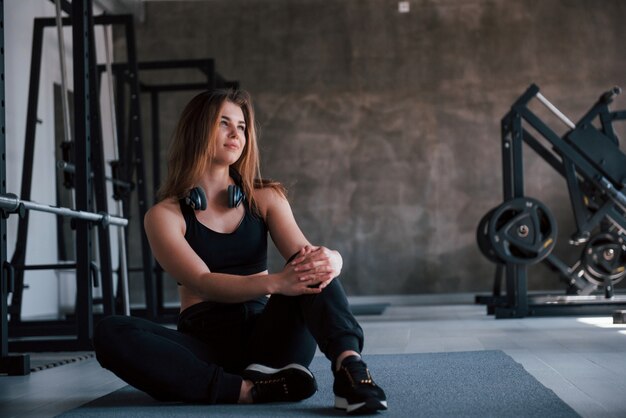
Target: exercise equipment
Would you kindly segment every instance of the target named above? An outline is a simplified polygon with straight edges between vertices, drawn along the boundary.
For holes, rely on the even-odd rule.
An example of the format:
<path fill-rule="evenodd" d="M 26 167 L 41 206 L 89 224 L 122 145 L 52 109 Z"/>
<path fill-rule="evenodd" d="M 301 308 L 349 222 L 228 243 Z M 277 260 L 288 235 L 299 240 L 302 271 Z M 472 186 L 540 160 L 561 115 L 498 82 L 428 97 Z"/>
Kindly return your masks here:
<path fill-rule="evenodd" d="M 614 286 L 626 276 L 626 248 L 624 235 L 626 230 L 626 195 L 623 188 L 626 183 L 626 155 L 619 149 L 619 140 L 613 127 L 615 121 L 626 119 L 626 111 L 610 111 L 609 106 L 621 90 L 615 87 L 605 92 L 578 121 L 574 122 L 539 92 L 539 87 L 533 84 L 514 103 L 501 122 L 501 143 L 503 178 L 503 202 L 486 213 L 478 223 L 476 238 L 481 253 L 497 267 L 491 296 L 477 296 L 476 301 L 487 305 L 487 312 L 498 318 L 522 317 L 534 315 L 605 314 L 622 307 L 626 307 L 626 297 L 616 294 Z M 554 254 L 557 235 L 557 223 L 549 208 L 538 200 L 525 196 L 522 147 L 524 143 L 566 180 L 576 227 L 567 244 L 571 246 L 570 254 L 577 256 L 579 260 L 570 265 Z M 565 295 L 529 295 L 527 287 L 527 270 L 529 265 L 545 263 L 566 286 Z M 559 135 L 545 123 L 528 107 L 533 98 L 537 100 L 568 128 L 564 135 Z"/>
<path fill-rule="evenodd" d="M 14 356 L 8 354 L 9 347 L 8 322 L 8 307 L 7 298 L 9 293 L 14 293 L 16 281 L 14 263 L 7 262 L 6 246 L 6 219 L 3 215 L 0 219 L 1 226 L 2 248 L 0 252 L 2 271 L 0 283 L 0 336 L 1 340 L 0 373 L 23 375 L 29 372 L 30 357 L 25 354 Z M 90 108 L 86 106 L 80 107 L 75 116 L 75 133 L 82 141 L 77 150 L 78 173 L 85 179 L 86 169 L 90 167 L 89 153 L 90 149 L 89 124 Z M 91 293 L 86 280 L 81 280 L 77 290 L 78 300 L 76 311 L 84 319 L 75 325 L 76 341 L 86 344 L 91 334 Z M 90 10 L 88 1 L 73 1 L 71 11 L 75 26 L 73 32 L 74 52 L 83 57 L 87 56 L 88 34 L 82 29 Z M 90 255 L 91 245 L 87 221 L 81 221 L 76 223 L 77 249 L 75 268 L 82 277 L 88 277 L 90 269 Z M 2 37 L 1 59 L 2 71 L 1 84 L 2 122 L 1 137 L 0 182 L 0 194 L 5 195 L 6 173 L 4 111 L 4 40 L 2 23 L 0 30 Z M 89 72 L 84 66 L 86 60 L 80 60 L 74 64 L 74 89 L 79 103 L 86 104 L 89 96 L 86 80 Z M 88 180 L 80 182 L 81 189 L 77 193 L 77 211 L 86 211 L 88 207 L 86 196 Z M 10 196 L 6 202 L 7 210 L 15 209 L 27 215 L 24 204 L 19 204 L 14 196 Z M 36 122 L 36 103 L 31 100 L 34 94 L 30 92 L 28 114 Z M 40 67 L 41 48 L 33 49 L 32 66 Z M 34 136 L 34 129 L 27 127 L 27 136 Z M 41 34 L 35 26 L 34 36 Z M 3 13 L 3 2 L 0 2 L 0 13 Z M 31 85 L 34 79 L 31 71 Z M 34 84 L 38 87 L 38 79 Z"/>
<path fill-rule="evenodd" d="M 26 354 L 10 354 L 8 344 L 8 328 L 7 324 L 8 308 L 7 295 L 11 291 L 13 283 L 13 278 L 10 274 L 11 270 L 7 268 L 7 225 L 6 218 L 0 216 L 0 334 L 0 373 L 12 375 L 24 375 L 29 373 L 30 369 L 30 357 Z M 6 190 L 6 141 L 5 118 L 5 74 L 4 70 L 5 66 L 4 43 L 4 0 L 0 0 L 0 155 L 0 193 L 4 194 Z"/>
<path fill-rule="evenodd" d="M 144 148 L 142 144 L 141 123 L 142 114 L 139 107 L 139 93 L 149 93 L 151 136 L 151 151 L 153 175 L 153 200 L 156 201 L 157 188 L 161 181 L 161 149 L 159 116 L 160 95 L 174 92 L 211 90 L 217 88 L 239 88 L 239 82 L 227 80 L 215 71 L 215 61 L 209 58 L 201 59 L 153 61 L 137 62 L 135 48 L 132 16 L 108 16 L 109 22 L 125 25 L 128 50 L 126 63 L 111 63 L 110 67 L 113 75 L 115 90 L 115 114 L 120 154 L 120 160 L 111 163 L 112 173 L 120 173 L 112 177 L 134 184 L 132 190 L 114 186 L 114 196 L 122 202 L 124 213 L 130 213 L 131 190 L 136 198 L 139 215 L 142 219 L 147 210 L 148 196 L 144 179 Z M 178 314 L 178 307 L 165 307 L 163 292 L 163 271 L 153 259 L 143 228 L 143 222 L 138 222 L 142 239 L 138 247 L 141 256 L 133 256 L 131 247 L 129 259 L 141 261 L 141 265 L 128 266 L 129 273 L 137 273 L 143 276 L 145 299 L 145 307 L 134 307 L 131 314 L 146 317 L 152 320 L 167 322 L 175 321 Z M 147 83 L 143 81 L 143 74 L 173 69 L 198 71 L 203 77 L 203 82 L 170 82 L 162 84 Z M 107 70 L 105 65 L 99 65 L 98 69 L 101 73 Z M 130 182 L 134 175 L 136 181 Z M 194 78 L 195 74 L 190 74 L 190 78 Z"/>
<path fill-rule="evenodd" d="M 554 248 L 556 241 L 557 228 L 555 219 L 547 207 L 538 200 L 526 197 L 511 199 L 494 209 L 488 219 L 487 232 L 491 246 L 498 259 L 507 262 L 522 264 L 534 264 L 545 258 Z"/>
<path fill-rule="evenodd" d="M 495 208 L 485 214 L 480 220 L 478 225 L 476 238 L 477 240 L 478 246 L 482 254 L 490 261 L 497 263 L 501 263 L 502 261 L 495 252 L 492 246 L 491 241 L 489 235 L 489 224 L 491 216 L 494 212 Z"/>
<path fill-rule="evenodd" d="M 585 278 L 596 285 L 601 286 L 609 287 L 618 283 L 626 276 L 626 247 L 623 236 L 613 232 L 603 232 L 595 235 L 591 237 L 585 246 L 582 256 L 582 263 L 585 273 Z"/>
<path fill-rule="evenodd" d="M 70 209 L 71 208 L 58 207 L 20 199 L 17 195 L 9 193 L 10 194 L 0 194 L 0 208 L 5 216 L 12 213 L 18 213 L 21 217 L 25 216 L 26 210 L 31 210 L 45 212 L 67 217 L 80 219 L 99 223 L 105 226 L 111 225 L 118 226 L 128 226 L 128 219 L 110 215 L 106 213 L 96 213 Z"/>
<path fill-rule="evenodd" d="M 111 25 L 104 25 L 104 32 L 105 54 L 109 105 L 111 125 L 111 130 L 113 137 L 113 147 L 114 161 L 119 161 L 119 154 L 117 132 L 117 125 L 115 107 L 115 99 L 113 86 L 112 53 L 109 43 L 109 39 L 112 38 Z M 123 230 L 118 230 L 117 236 L 119 265 L 119 277 L 118 284 L 120 288 L 119 294 L 121 295 L 123 310 L 124 315 L 130 315 L 130 301 L 127 264 L 126 236 Z M 120 214 L 123 213 L 123 207 L 119 198 L 114 194 L 116 205 L 116 213 Z M 118 181 L 115 177 L 112 181 Z"/>
<path fill-rule="evenodd" d="M 95 52 L 94 24 L 132 24 L 132 17 L 93 16 L 90 0 L 75 0 L 71 3 L 57 2 L 57 18 L 36 18 L 34 22 L 33 39 L 21 192 L 19 197 L 5 192 L 5 158 L 2 158 L 2 189 L 0 195 L 0 206 L 5 216 L 14 213 L 20 214 L 15 251 L 9 263 L 6 259 L 6 222 L 2 216 L 3 233 L 2 282 L 0 287 L 2 354 L 0 361 L 0 373 L 28 374 L 28 355 L 19 356 L 17 361 L 7 354 L 7 350 L 22 352 L 90 350 L 94 319 L 93 304 L 101 302 L 103 314 L 117 313 L 113 290 L 109 232 L 108 226 L 120 226 L 126 230 L 128 219 L 108 213 L 104 167 L 104 161 Z M 71 25 L 73 42 L 74 139 L 70 138 L 70 130 L 67 126 L 68 115 L 64 115 L 64 147 L 72 157 L 66 160 L 75 174 L 70 182 L 75 200 L 75 209 L 32 202 L 30 198 L 32 179 L 35 136 L 44 28 L 57 25 L 57 33 L 61 33 L 61 26 Z M 22 321 L 21 316 L 22 293 L 25 288 L 23 278 L 25 270 L 62 270 L 76 269 L 76 302 L 74 313 L 62 320 Z M 28 218 L 31 211 L 53 212 L 58 219 L 69 217 L 76 237 L 75 261 L 29 265 L 24 262 L 26 258 Z M 92 239 L 97 231 L 98 265 L 92 259 L 95 254 Z M 99 299 L 93 299 L 92 288 L 101 285 L 103 296 Z M 59 4 L 71 17 L 61 19 Z M 136 129 L 129 129 L 133 139 L 137 141 Z M 131 124 L 138 127 L 139 119 L 133 116 Z M 10 308 L 7 303 L 8 294 L 12 295 Z M 128 306 L 127 297 L 121 304 Z M 2 150 L 4 156 L 4 128 Z M 59 49 L 64 48 L 60 39 Z M 68 105 L 63 104 L 65 113 Z"/>

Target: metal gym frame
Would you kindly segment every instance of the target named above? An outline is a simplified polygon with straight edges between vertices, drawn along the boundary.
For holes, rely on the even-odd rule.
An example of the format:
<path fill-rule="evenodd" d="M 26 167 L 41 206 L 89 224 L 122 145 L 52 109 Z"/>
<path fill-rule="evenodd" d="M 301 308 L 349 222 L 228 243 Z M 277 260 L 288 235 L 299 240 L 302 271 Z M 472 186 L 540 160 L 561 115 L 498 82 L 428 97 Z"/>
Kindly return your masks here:
<path fill-rule="evenodd" d="M 8 326 L 7 322 L 8 312 L 8 304 L 7 297 L 13 286 L 12 277 L 7 273 L 11 270 L 7 268 L 7 224 L 5 216 L 0 216 L 0 264 L 1 268 L 0 285 L 0 373 L 12 375 L 24 375 L 29 373 L 30 367 L 30 356 L 23 354 L 9 354 L 8 339 Z M 0 194 L 5 194 L 6 190 L 6 150 L 5 109 L 5 75 L 4 34 L 4 0 L 0 0 L 0 155 Z"/>
<path fill-rule="evenodd" d="M 152 150 L 154 164 L 153 168 L 155 184 L 160 182 L 159 160 L 160 148 L 158 120 L 158 93 L 166 91 L 199 90 L 211 89 L 225 82 L 214 70 L 214 60 L 208 59 L 137 62 L 134 47 L 127 50 L 128 62 L 111 64 L 115 89 L 115 114 L 120 160 L 112 162 L 113 177 L 124 179 L 126 184 L 131 184 L 132 188 L 114 187 L 113 195 L 116 200 L 121 200 L 124 212 L 128 217 L 131 212 L 131 192 L 136 192 L 139 216 L 142 220 L 148 209 L 148 197 L 145 181 L 144 151 L 141 133 L 137 131 L 141 125 L 139 102 L 140 93 L 151 92 L 152 133 L 153 137 Z M 145 234 L 142 222 L 138 223 L 141 238 L 141 265 L 129 266 L 128 272 L 141 272 L 143 276 L 145 303 L 145 307 L 135 307 L 131 309 L 131 314 L 162 322 L 171 322 L 174 318 L 174 311 L 166 313 L 163 305 L 162 282 L 162 271 L 154 261 Z M 148 70 L 173 69 L 188 68 L 198 69 L 208 77 L 206 83 L 162 84 L 153 87 L 140 82 L 140 72 Z M 101 64 L 98 69 L 100 75 L 107 70 L 106 66 Z M 131 33 L 127 33 L 127 43 L 134 44 Z M 133 123 L 139 125 L 135 129 Z M 127 25 L 133 25 L 130 20 Z"/>
<path fill-rule="evenodd" d="M 13 260 L 9 263 L 6 259 L 6 220 L 2 219 L 3 236 L 2 247 L 2 284 L 0 288 L 2 353 L 0 360 L 0 372 L 11 374 L 28 374 L 28 355 L 9 356 L 7 351 L 67 351 L 92 349 L 91 340 L 93 333 L 93 308 L 92 283 L 89 279 L 94 271 L 92 259 L 92 232 L 94 221 L 100 228 L 100 258 L 103 288 L 103 306 L 106 315 L 114 312 L 111 272 L 110 249 L 106 228 L 109 224 L 126 226 L 126 219 L 109 216 L 106 209 L 106 189 L 104 185 L 104 165 L 98 103 L 94 32 L 94 23 L 101 24 L 130 23 L 132 28 L 132 18 L 101 16 L 94 18 L 90 0 L 74 0 L 70 6 L 64 2 L 63 8 L 72 18 L 62 18 L 62 25 L 72 25 L 74 90 L 75 98 L 74 123 L 74 140 L 75 200 L 76 210 L 52 207 L 28 201 L 32 176 L 32 159 L 27 161 L 27 155 L 33 151 L 41 55 L 41 40 L 44 27 L 56 25 L 54 19 L 35 19 L 27 121 L 25 160 L 22 185 L 22 200 L 14 195 L 7 195 L 3 181 L 2 196 L 3 215 L 16 211 L 21 215 L 18 231 L 27 231 L 28 209 L 50 212 L 63 216 L 71 216 L 76 232 L 76 269 L 77 285 L 76 306 L 73 321 L 20 321 L 19 311 L 13 311 L 17 293 L 23 289 L 23 279 L 18 279 L 19 274 L 28 269 L 45 269 L 68 268 L 68 264 L 58 265 L 24 266 L 25 238 L 19 236 Z M 90 212 L 94 206 L 92 192 L 95 188 L 96 205 L 100 213 Z M 7 306 L 8 293 L 13 293 L 11 312 Z M 7 174 L 4 157 L 2 163 L 2 181 Z M 3 129 L 2 151 L 4 156 L 5 146 Z M 7 319 L 11 313 L 11 328 Z M 139 124 L 132 123 L 136 130 Z"/>
<path fill-rule="evenodd" d="M 161 181 L 160 160 L 161 141 L 160 140 L 159 113 L 160 95 L 164 93 L 199 90 L 212 90 L 218 88 L 239 88 L 239 82 L 226 79 L 215 71 L 215 63 L 212 58 L 199 59 L 147 61 L 137 63 L 139 87 L 141 93 L 146 93 L 150 95 L 150 119 L 152 140 L 151 147 L 152 156 L 153 194 L 153 199 L 156 200 L 156 190 Z M 163 272 L 158 263 L 153 262 L 151 251 L 147 243 L 142 241 L 142 256 L 143 266 L 129 266 L 129 272 L 140 272 L 144 273 L 145 308 L 134 307 L 131 311 L 133 315 L 140 316 L 161 322 L 174 322 L 179 309 L 165 307 L 163 293 Z M 207 79 L 203 82 L 189 83 L 177 83 L 147 84 L 141 81 L 141 74 L 149 71 L 170 70 L 175 69 L 197 70 Z M 129 63 L 116 63 L 111 66 L 116 82 L 116 109 L 118 121 L 123 121 L 118 125 L 119 131 L 119 139 L 124 137 L 123 130 L 126 100 L 124 85 L 137 81 L 129 76 Z M 130 209 L 129 196 L 120 192 L 125 209 L 124 213 L 129 213 Z M 126 157 L 126 167 L 133 163 L 132 158 Z M 106 68 L 101 64 L 98 68 L 102 73 Z M 145 191 L 141 194 L 146 197 Z M 134 94 L 131 87 L 131 95 Z M 145 262 L 149 259 L 150 263 Z"/>
<path fill-rule="evenodd" d="M 486 304 L 488 314 L 494 314 L 496 318 L 518 318 L 530 316 L 612 314 L 616 309 L 626 309 L 626 298 L 615 293 L 614 284 L 625 276 L 626 254 L 623 237 L 626 226 L 626 196 L 623 191 L 626 181 L 626 156 L 619 148 L 618 140 L 612 125 L 614 121 L 626 119 L 626 111 L 610 111 L 608 107 L 620 90 L 615 88 L 603 94 L 591 108 L 577 123 L 573 123 L 539 92 L 539 87 L 533 84 L 517 100 L 502 120 L 501 126 L 504 203 L 487 214 L 479 226 L 478 240 L 484 255 L 497 264 L 492 296 L 476 296 L 476 302 Z M 526 222 L 536 218 L 537 206 L 542 206 L 548 222 L 551 216 L 544 206 L 524 196 L 522 142 L 526 144 L 560 174 L 565 178 L 577 228 L 570 241 L 572 245 L 585 245 L 579 261 L 570 266 L 550 252 L 556 238 L 555 230 L 543 236 L 539 222 Z M 529 295 L 527 288 L 527 266 L 542 261 L 556 272 L 567 286 L 567 295 Z M 561 138 L 543 122 L 527 106 L 535 97 L 570 129 Z M 603 246 L 607 260 L 589 259 L 589 255 L 595 255 L 594 238 L 609 233 L 613 241 Z M 492 218 L 514 207 L 512 203 L 522 201 L 527 207 L 512 213 L 511 218 L 502 225 Z M 595 278 L 588 273 L 596 272 L 597 262 L 606 265 L 613 263 Z M 526 127 L 531 127 L 549 143 L 549 147 L 538 140 Z M 481 229 L 484 225 L 487 236 L 481 238 Z M 506 295 L 502 294 L 502 280 L 506 285 Z M 528 241 L 529 233 L 535 236 L 535 242 Z M 534 248 L 535 252 L 512 251 Z M 604 294 L 592 294 L 602 289 Z M 500 233 L 508 228 L 506 234 Z"/>

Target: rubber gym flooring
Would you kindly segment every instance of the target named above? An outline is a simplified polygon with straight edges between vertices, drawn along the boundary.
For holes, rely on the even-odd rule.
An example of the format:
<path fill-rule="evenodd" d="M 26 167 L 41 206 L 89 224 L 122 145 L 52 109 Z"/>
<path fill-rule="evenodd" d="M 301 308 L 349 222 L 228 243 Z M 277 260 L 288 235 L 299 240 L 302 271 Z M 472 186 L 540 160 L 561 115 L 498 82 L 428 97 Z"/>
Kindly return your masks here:
<path fill-rule="evenodd" d="M 487 314 L 484 306 L 472 304 L 474 295 L 450 295 L 433 297 L 351 298 L 353 303 L 391 303 L 381 315 L 358 315 L 366 334 L 365 354 L 386 354 L 502 350 L 520 364 L 541 383 L 550 389 L 581 416 L 591 418 L 604 417 L 611 418 L 626 417 L 626 325 L 613 325 L 610 317 L 537 317 L 518 319 L 496 320 Z M 28 376 L 0 376 L 0 416 L 5 417 L 53 417 L 121 388 L 126 385 L 109 372 L 100 368 L 95 358 L 86 359 L 32 373 Z"/>

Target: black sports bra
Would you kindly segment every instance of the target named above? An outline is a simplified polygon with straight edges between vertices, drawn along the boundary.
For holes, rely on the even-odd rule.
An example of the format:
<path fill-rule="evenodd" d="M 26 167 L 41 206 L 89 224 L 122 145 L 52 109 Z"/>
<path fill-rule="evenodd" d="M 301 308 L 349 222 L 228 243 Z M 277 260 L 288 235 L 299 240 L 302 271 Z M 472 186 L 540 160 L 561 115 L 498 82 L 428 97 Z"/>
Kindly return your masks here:
<path fill-rule="evenodd" d="M 218 233 L 207 227 L 197 220 L 194 210 L 181 200 L 179 204 L 186 224 L 185 238 L 192 248 L 206 264 L 211 272 L 241 275 L 248 275 L 257 273 L 267 270 L 267 225 L 261 217 L 251 212 L 246 203 L 244 216 L 236 230 L 231 233 Z"/>

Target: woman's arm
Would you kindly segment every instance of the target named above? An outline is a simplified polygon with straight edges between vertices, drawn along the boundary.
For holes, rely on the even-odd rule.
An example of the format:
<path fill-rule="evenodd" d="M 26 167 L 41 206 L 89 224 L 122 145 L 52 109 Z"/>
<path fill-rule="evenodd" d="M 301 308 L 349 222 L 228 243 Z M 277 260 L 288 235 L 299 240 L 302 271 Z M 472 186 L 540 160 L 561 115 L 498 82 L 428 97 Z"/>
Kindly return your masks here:
<path fill-rule="evenodd" d="M 294 267 L 284 269 L 282 272 L 272 275 L 262 274 L 247 276 L 234 275 L 211 272 L 204 262 L 189 245 L 184 237 L 185 223 L 177 203 L 165 201 L 156 205 L 147 212 L 144 221 L 144 225 L 153 254 L 163 269 L 173 276 L 176 280 L 203 300 L 227 303 L 234 303 L 246 301 L 263 295 L 279 293 L 290 295 L 295 295 L 307 293 L 314 293 L 303 284 L 298 281 Z"/>
<path fill-rule="evenodd" d="M 268 226 L 272 239 L 280 253 L 287 259 L 291 256 L 293 257 L 287 267 L 293 267 L 298 276 L 298 280 L 305 283 L 309 286 L 318 286 L 322 289 L 341 273 L 343 262 L 339 252 L 320 246 L 313 246 L 306 238 L 297 224 L 290 206 L 286 198 L 281 194 L 269 188 L 259 190 L 258 199 L 260 208 Z"/>

